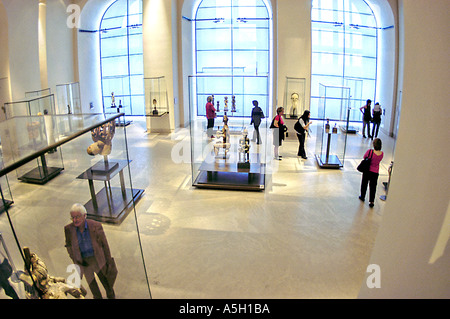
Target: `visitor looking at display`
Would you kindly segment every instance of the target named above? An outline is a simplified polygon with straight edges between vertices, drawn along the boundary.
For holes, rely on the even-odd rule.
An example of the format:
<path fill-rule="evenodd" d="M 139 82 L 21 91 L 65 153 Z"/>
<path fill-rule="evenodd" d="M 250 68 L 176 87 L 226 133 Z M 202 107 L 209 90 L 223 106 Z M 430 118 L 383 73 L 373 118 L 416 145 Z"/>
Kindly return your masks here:
<path fill-rule="evenodd" d="M 312 121 L 308 120 L 310 119 L 310 112 L 309 110 L 305 110 L 301 117 L 298 120 L 298 124 L 296 123 L 294 127 L 297 133 L 297 137 L 299 141 L 299 146 L 298 153 L 297 155 L 304 159 L 307 159 L 305 148 L 305 138 L 308 131 L 309 127 L 312 122 Z"/>
<path fill-rule="evenodd" d="M 211 138 L 215 138 L 214 137 L 212 133 L 214 125 L 214 120 L 216 116 L 216 110 L 212 102 L 212 98 L 213 97 L 209 96 L 207 98 L 206 108 L 207 126 L 207 136 Z"/>
<path fill-rule="evenodd" d="M 284 113 L 284 108 L 282 107 L 278 107 L 277 110 L 277 114 L 273 120 L 273 121 L 270 127 L 274 129 L 273 139 L 274 149 L 274 159 L 279 160 L 283 157 L 279 155 L 279 148 L 282 144 L 282 140 L 284 140 L 285 132 L 286 130 L 287 132 L 287 127 L 285 126 L 284 121 L 282 117 Z"/>
<path fill-rule="evenodd" d="M 261 123 L 261 119 L 265 118 L 264 117 L 264 114 L 262 110 L 259 106 L 258 101 L 254 100 L 252 103 L 254 107 L 253 107 L 251 115 L 251 123 L 249 124 L 253 124 L 255 129 L 252 140 L 254 143 L 255 139 L 257 144 L 262 144 L 259 129 L 259 127 Z"/>

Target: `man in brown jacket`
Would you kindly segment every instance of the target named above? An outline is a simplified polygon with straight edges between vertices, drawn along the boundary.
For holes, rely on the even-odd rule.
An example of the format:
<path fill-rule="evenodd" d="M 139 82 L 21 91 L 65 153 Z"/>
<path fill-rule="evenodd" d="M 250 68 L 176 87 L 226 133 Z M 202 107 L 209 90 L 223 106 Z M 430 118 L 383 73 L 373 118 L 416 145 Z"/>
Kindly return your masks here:
<path fill-rule="evenodd" d="M 107 296 L 110 300 L 116 297 L 113 288 L 113 283 L 109 282 L 107 275 L 107 270 L 113 263 L 108 243 L 101 223 L 90 219 L 86 219 L 87 213 L 85 207 L 81 204 L 76 203 L 71 208 L 70 215 L 73 222 L 64 227 L 65 235 L 65 246 L 71 259 L 76 265 L 80 266 L 81 272 L 81 279 L 84 273 L 94 299 L 101 299 L 102 295 L 98 286 L 94 273 L 96 273 L 106 291 Z"/>

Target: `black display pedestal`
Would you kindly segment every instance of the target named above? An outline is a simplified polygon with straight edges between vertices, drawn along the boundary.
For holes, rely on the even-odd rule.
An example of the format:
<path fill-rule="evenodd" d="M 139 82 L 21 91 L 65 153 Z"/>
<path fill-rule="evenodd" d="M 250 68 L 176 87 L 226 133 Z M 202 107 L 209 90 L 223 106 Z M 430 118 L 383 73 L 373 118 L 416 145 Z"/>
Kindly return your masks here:
<path fill-rule="evenodd" d="M 115 160 L 107 161 L 97 163 L 78 176 L 78 179 L 88 179 L 91 198 L 85 205 L 89 218 L 102 222 L 117 224 L 121 223 L 132 209 L 133 207 L 132 203 L 139 200 L 144 191 L 141 189 L 130 189 L 125 187 L 125 182 L 123 173 L 123 169 L 129 164 L 129 161 L 123 160 Z M 96 194 L 94 186 L 94 181 L 104 181 L 104 187 Z M 120 187 L 111 187 L 111 180 L 117 175 L 119 175 L 120 183 Z"/>
<path fill-rule="evenodd" d="M 247 163 L 243 166 L 239 165 L 239 162 L 213 158 L 213 155 L 208 156 L 199 168 L 200 173 L 194 181 L 193 185 L 199 188 L 207 188 L 233 190 L 262 191 L 265 187 L 265 164 L 261 163 L 257 154 L 252 154 L 251 162 Z"/>
<path fill-rule="evenodd" d="M 42 165 L 35 168 L 21 176 L 18 179 L 24 182 L 43 185 L 58 175 L 63 169 L 59 167 L 51 167 L 47 166 L 45 154 L 42 154 L 40 157 Z"/>
<path fill-rule="evenodd" d="M 127 126 L 130 124 L 131 124 L 132 121 L 126 121 L 124 116 L 122 121 L 120 117 L 116 120 L 116 126 L 122 127 Z M 124 107 L 121 105 L 117 106 L 113 105 L 111 105 L 111 108 L 116 108 L 117 112 L 117 113 L 121 113 L 120 110 L 120 108 Z"/>
<path fill-rule="evenodd" d="M 327 138 L 327 143 L 326 154 L 324 155 L 316 155 L 316 159 L 318 164 L 321 168 L 329 168 L 338 169 L 342 167 L 343 166 L 341 162 L 337 156 L 335 155 L 330 155 L 330 151 L 331 137 L 332 133 L 325 133 L 328 135 Z"/>

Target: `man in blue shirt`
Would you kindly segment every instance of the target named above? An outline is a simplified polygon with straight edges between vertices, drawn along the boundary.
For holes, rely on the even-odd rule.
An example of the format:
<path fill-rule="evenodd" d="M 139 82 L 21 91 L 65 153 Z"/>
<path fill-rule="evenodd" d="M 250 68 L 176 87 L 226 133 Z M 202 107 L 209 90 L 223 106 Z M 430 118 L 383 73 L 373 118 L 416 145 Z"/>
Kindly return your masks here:
<path fill-rule="evenodd" d="M 70 257 L 75 264 L 79 265 L 82 273 L 81 276 L 85 275 L 91 291 L 95 299 L 101 299 L 102 297 L 94 274 L 96 273 L 106 291 L 107 297 L 111 299 L 115 298 L 115 294 L 113 288 L 115 278 L 109 277 L 110 269 L 114 264 L 106 237 L 101 223 L 86 218 L 87 213 L 84 206 L 77 203 L 72 206 L 70 212 L 72 222 L 64 227 L 65 233 L 66 247 Z"/>

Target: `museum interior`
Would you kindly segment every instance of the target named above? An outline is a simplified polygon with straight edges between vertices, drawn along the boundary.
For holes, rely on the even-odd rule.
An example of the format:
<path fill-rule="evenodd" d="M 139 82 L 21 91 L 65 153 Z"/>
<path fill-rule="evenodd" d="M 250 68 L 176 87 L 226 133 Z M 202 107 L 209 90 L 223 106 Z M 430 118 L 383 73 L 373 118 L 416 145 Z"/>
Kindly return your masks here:
<path fill-rule="evenodd" d="M 0 214 L 0 299 L 105 298 L 130 299 L 343 299 L 450 298 L 450 215 L 448 126 L 450 118 L 448 86 L 449 82 L 449 0 L 93 0 L 0 0 L 0 188 L 2 200 Z M 372 158 L 371 171 L 362 173 L 357 168 L 368 150 L 376 148 L 382 141 L 380 165 Z M 371 176 L 366 196 L 361 197 L 363 176 Z"/>

